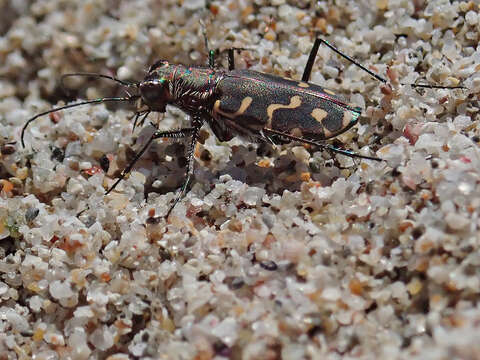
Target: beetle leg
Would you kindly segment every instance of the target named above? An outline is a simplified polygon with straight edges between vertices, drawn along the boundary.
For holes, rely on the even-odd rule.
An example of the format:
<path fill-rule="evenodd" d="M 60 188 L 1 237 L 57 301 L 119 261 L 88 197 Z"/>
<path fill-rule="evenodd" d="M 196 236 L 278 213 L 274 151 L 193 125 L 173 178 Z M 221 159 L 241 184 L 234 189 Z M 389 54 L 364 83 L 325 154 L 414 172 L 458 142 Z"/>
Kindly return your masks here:
<path fill-rule="evenodd" d="M 310 53 L 302 78 L 302 81 L 308 82 L 316 55 L 318 51 L 319 46 L 321 43 L 325 45 L 333 51 L 350 62 L 370 75 L 382 83 L 387 84 L 388 82 L 385 78 L 367 68 L 352 57 L 344 53 L 331 44 L 327 41 L 317 37 Z M 415 88 L 421 88 L 444 89 L 464 89 L 464 86 L 449 86 L 430 84 L 415 84 L 401 83 L 401 85 L 409 85 Z"/>
<path fill-rule="evenodd" d="M 213 70 L 214 70 L 215 66 L 215 54 L 213 50 L 209 50 L 208 54 L 208 58 L 209 68 Z"/>
<path fill-rule="evenodd" d="M 304 82 L 308 82 L 310 78 L 311 73 L 320 44 L 322 40 L 320 38 L 316 38 L 313 46 L 310 52 L 302 77 L 302 81 Z"/>
<path fill-rule="evenodd" d="M 194 157 L 195 147 L 197 143 L 200 130 L 203 124 L 203 120 L 199 117 L 194 117 L 192 123 L 193 127 L 191 129 L 191 139 L 187 154 L 187 167 L 185 180 L 183 184 L 179 193 L 168 211 L 166 215 L 167 219 L 173 209 L 176 205 L 186 194 L 187 188 L 194 173 Z"/>
<path fill-rule="evenodd" d="M 208 65 L 211 70 L 214 70 L 215 66 L 215 52 L 209 48 L 207 33 L 206 27 L 205 23 L 201 20 L 200 21 L 200 25 L 202 30 L 202 34 L 204 39 L 204 45 L 206 49 L 208 56 Z"/>
<path fill-rule="evenodd" d="M 276 136 L 287 139 L 291 141 L 297 141 L 303 143 L 309 144 L 334 153 L 338 153 L 352 158 L 358 158 L 370 160 L 381 161 L 384 160 L 376 157 L 363 155 L 350 151 L 334 147 L 333 145 L 319 143 L 315 141 L 302 138 L 271 129 L 265 127 L 263 130 L 264 133 Z"/>
<path fill-rule="evenodd" d="M 238 54 L 242 51 L 256 51 L 253 49 L 236 47 L 232 47 L 224 50 L 220 53 L 222 53 L 225 51 L 227 51 L 228 61 L 228 70 L 231 71 L 235 69 L 235 52 L 236 50 Z"/>
<path fill-rule="evenodd" d="M 327 41 L 317 37 L 311 50 L 304 71 L 302 78 L 302 81 L 307 82 L 309 81 L 314 62 L 319 48 L 320 44 L 323 44 L 339 55 L 346 59 L 378 80 L 384 83 L 388 81 L 372 71 L 368 69 L 353 58 L 343 53 Z"/>
<path fill-rule="evenodd" d="M 132 131 L 133 133 L 135 129 L 137 125 L 137 122 L 139 126 L 142 126 L 145 120 L 148 116 L 150 112 L 151 111 L 147 111 L 143 112 L 139 112 L 136 114 Z M 139 117 L 143 115 L 143 117 L 140 121 L 139 123 L 138 123 Z"/>
<path fill-rule="evenodd" d="M 125 177 L 131 170 L 135 164 L 155 139 L 162 138 L 182 138 L 187 137 L 194 133 L 196 129 L 192 127 L 193 128 L 185 128 L 177 130 L 163 131 L 165 132 L 156 131 L 142 148 L 135 156 L 134 158 L 122 172 L 120 176 L 114 184 L 107 190 L 105 195 L 107 195 L 117 186 L 119 182 L 123 180 Z"/>
<path fill-rule="evenodd" d="M 235 65 L 234 54 L 235 49 L 234 48 L 230 48 L 226 51 L 228 51 L 228 70 L 231 71 L 235 69 Z"/>
<path fill-rule="evenodd" d="M 260 132 L 262 139 L 263 139 L 267 142 L 271 144 L 275 150 L 277 148 L 277 144 L 275 144 L 275 143 L 271 137 L 265 134 L 264 129 L 260 130 Z"/>

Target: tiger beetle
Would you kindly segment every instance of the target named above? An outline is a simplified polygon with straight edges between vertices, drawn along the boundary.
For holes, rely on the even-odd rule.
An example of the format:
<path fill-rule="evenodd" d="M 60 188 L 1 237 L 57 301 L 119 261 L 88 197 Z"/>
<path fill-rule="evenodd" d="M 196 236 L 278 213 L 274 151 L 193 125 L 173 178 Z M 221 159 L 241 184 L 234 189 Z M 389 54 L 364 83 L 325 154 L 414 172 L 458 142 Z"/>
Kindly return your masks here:
<path fill-rule="evenodd" d="M 205 38 L 208 54 L 208 66 L 188 66 L 172 64 L 165 60 L 156 61 L 149 69 L 145 78 L 138 82 L 127 82 L 108 75 L 89 73 L 75 73 L 63 75 L 62 80 L 71 76 L 99 77 L 109 79 L 129 88 L 136 88 L 137 94 L 121 97 L 105 97 L 62 106 L 38 114 L 28 120 L 21 131 L 21 142 L 25 148 L 24 137 L 26 127 L 38 117 L 61 110 L 83 105 L 110 102 L 136 102 L 137 107 L 134 118 L 134 129 L 139 119 L 141 125 L 151 112 L 165 113 L 167 104 L 176 106 L 190 116 L 191 122 L 189 127 L 165 131 L 156 130 L 146 143 L 122 172 L 119 178 L 105 193 L 110 193 L 129 172 L 154 140 L 161 138 L 190 138 L 187 154 L 186 177 L 179 193 L 167 213 L 167 217 L 180 199 L 184 196 L 194 171 L 194 151 L 201 127 L 206 122 L 220 141 L 227 141 L 238 135 L 254 141 L 267 141 L 273 144 L 294 141 L 311 145 L 335 153 L 357 158 L 380 161 L 377 157 L 363 155 L 329 145 L 320 142 L 345 132 L 356 124 L 362 111 L 360 107 L 354 107 L 346 103 L 329 90 L 308 82 L 320 44 L 324 44 L 332 50 L 383 83 L 387 83 L 387 80 L 368 69 L 321 38 L 316 38 L 308 58 L 301 81 L 292 80 L 251 70 L 234 70 L 234 59 L 236 48 L 228 49 L 228 69 L 218 69 L 215 64 L 215 53 L 209 49 Z M 435 88 L 463 88 L 460 86 L 443 86 L 423 84 L 411 84 L 412 87 Z"/>

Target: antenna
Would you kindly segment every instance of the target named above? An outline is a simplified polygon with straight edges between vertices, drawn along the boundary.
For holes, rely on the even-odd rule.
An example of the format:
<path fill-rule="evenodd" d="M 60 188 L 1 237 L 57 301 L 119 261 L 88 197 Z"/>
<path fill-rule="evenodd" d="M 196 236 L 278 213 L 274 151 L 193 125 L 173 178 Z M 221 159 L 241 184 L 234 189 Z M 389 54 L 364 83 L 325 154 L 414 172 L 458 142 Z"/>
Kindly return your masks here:
<path fill-rule="evenodd" d="M 22 147 L 25 147 L 24 138 L 25 132 L 29 124 L 38 118 L 42 116 L 62 110 L 79 106 L 90 104 L 97 104 L 107 102 L 121 102 L 134 101 L 138 99 L 140 95 L 130 95 L 126 97 L 113 97 L 99 98 L 95 99 L 67 105 L 56 108 L 51 109 L 37 114 L 28 120 L 23 127 L 21 133 L 21 139 Z"/>

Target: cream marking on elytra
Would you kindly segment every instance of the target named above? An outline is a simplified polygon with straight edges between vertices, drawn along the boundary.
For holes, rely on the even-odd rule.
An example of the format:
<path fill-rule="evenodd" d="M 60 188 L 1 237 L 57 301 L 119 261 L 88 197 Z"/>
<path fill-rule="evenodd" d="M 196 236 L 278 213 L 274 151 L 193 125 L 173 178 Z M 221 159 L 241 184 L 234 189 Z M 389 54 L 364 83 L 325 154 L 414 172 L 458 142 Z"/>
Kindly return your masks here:
<path fill-rule="evenodd" d="M 342 121 L 342 128 L 344 128 L 348 126 L 351 123 L 353 116 L 352 112 L 348 111 L 344 111 L 344 113 Z"/>
<path fill-rule="evenodd" d="M 314 108 L 311 114 L 313 118 L 317 121 L 321 123 L 328 115 L 328 113 L 324 110 L 322 109 Z"/>
<path fill-rule="evenodd" d="M 335 135 L 324 126 L 323 129 L 324 134 L 324 138 L 328 139 L 329 138 L 334 136 Z"/>
<path fill-rule="evenodd" d="M 298 137 L 302 137 L 303 135 L 303 133 L 301 129 L 297 127 L 295 128 L 294 128 L 290 131 L 290 135 Z"/>
<path fill-rule="evenodd" d="M 267 127 L 271 127 L 272 120 L 274 111 L 280 109 L 294 109 L 300 106 L 302 102 L 300 96 L 292 96 L 290 100 L 290 104 L 286 105 L 282 104 L 272 104 L 267 107 L 267 111 L 268 119 Z"/>
<path fill-rule="evenodd" d="M 328 89 L 323 89 L 324 92 L 330 95 L 334 96 L 337 94 L 333 91 Z"/>
<path fill-rule="evenodd" d="M 298 86 L 304 88 L 308 88 L 309 86 L 309 84 L 305 82 L 301 81 L 298 83 Z"/>
<path fill-rule="evenodd" d="M 240 106 L 238 110 L 234 113 L 228 113 L 221 110 L 220 107 L 221 103 L 220 100 L 216 100 L 213 107 L 213 114 L 219 114 L 227 118 L 232 119 L 244 113 L 253 101 L 252 97 L 245 97 L 242 101 Z"/>

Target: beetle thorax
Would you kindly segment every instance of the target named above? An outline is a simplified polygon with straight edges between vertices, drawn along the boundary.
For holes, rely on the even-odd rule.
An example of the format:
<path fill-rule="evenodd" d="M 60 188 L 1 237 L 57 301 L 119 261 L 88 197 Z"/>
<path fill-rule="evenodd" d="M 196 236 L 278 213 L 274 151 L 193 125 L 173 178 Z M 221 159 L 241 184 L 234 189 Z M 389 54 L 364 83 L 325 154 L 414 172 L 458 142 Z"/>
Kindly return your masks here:
<path fill-rule="evenodd" d="M 212 99 L 216 85 L 219 80 L 218 74 L 213 70 L 201 67 L 185 67 L 181 65 L 177 65 L 174 74 L 171 86 L 172 104 L 177 106 L 187 112 L 196 112 L 204 110 L 211 107 L 213 103 Z"/>
<path fill-rule="evenodd" d="M 152 111 L 164 112 L 167 104 L 174 105 L 187 112 L 191 113 L 210 109 L 213 103 L 212 99 L 216 85 L 222 76 L 220 73 L 208 68 L 200 67 L 186 67 L 182 65 L 178 65 L 170 64 L 166 61 L 159 61 L 150 68 L 149 72 L 145 78 L 139 85 L 142 105 Z"/>

